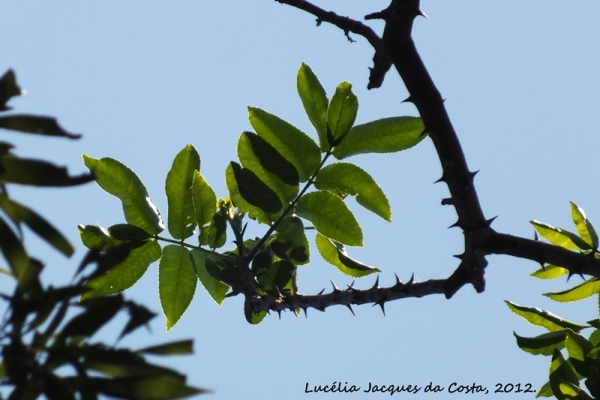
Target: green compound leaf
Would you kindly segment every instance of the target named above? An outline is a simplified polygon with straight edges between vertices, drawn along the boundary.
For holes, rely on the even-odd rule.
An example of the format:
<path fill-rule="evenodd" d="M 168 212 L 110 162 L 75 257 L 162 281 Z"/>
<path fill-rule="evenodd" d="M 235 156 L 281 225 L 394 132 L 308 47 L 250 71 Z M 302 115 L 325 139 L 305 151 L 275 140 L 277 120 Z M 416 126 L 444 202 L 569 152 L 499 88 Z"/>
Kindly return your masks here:
<path fill-rule="evenodd" d="M 179 245 L 168 245 L 164 247 L 162 256 L 159 265 L 159 294 L 161 303 L 166 320 L 166 327 L 168 331 L 175 325 L 189 305 L 194 295 L 198 278 L 191 260 L 191 255 L 188 249 Z"/>
<path fill-rule="evenodd" d="M 258 108 L 249 107 L 248 109 L 250 122 L 257 134 L 264 139 L 272 146 L 287 160 L 294 165 L 298 172 L 301 183 L 307 181 L 310 177 L 317 169 L 321 161 L 321 157 L 319 147 L 311 138 L 289 123 Z"/>
<path fill-rule="evenodd" d="M 347 82 L 343 82 L 338 86 L 329 106 L 327 114 L 328 138 L 328 142 L 332 147 L 340 144 L 352 127 L 355 121 L 358 109 L 358 98 L 351 92 L 352 85 Z"/>
<path fill-rule="evenodd" d="M 262 223 L 270 223 L 282 209 L 282 204 L 277 194 L 251 171 L 242 167 L 235 162 L 231 162 L 226 171 L 226 183 L 232 200 L 235 205 L 241 212 L 248 213 L 251 218 L 255 218 Z"/>
<path fill-rule="evenodd" d="M 541 279 L 555 279 L 568 274 L 569 270 L 559 266 L 553 265 L 547 265 L 543 268 L 541 268 L 530 274 L 530 276 L 535 277 Z"/>
<path fill-rule="evenodd" d="M 544 296 L 546 296 L 557 302 L 565 302 L 578 301 L 587 298 L 600 292 L 600 280 L 597 278 L 591 278 L 590 280 L 570 289 L 564 291 L 553 293 L 544 293 Z"/>
<path fill-rule="evenodd" d="M 35 233 L 49 244 L 62 253 L 67 256 L 71 256 L 74 250 L 68 240 L 52 225 L 43 217 L 24 205 L 12 200 L 6 194 L 0 194 L 0 207 L 16 224 L 24 223 Z"/>
<path fill-rule="evenodd" d="M 251 170 L 254 174 L 277 194 L 281 202 L 285 204 L 293 200 L 299 192 L 299 177 L 296 168 L 287 160 L 273 147 L 258 135 L 248 132 L 244 132 L 240 137 L 238 144 L 238 157 L 243 167 Z"/>
<path fill-rule="evenodd" d="M 289 217 L 282 220 L 276 227 L 276 231 L 269 243 L 271 248 L 277 257 L 284 260 L 288 260 L 297 266 L 309 263 L 309 244 L 306 236 L 304 227 L 301 219 L 296 217 Z"/>
<path fill-rule="evenodd" d="M 209 237 L 210 225 L 217 207 L 217 200 L 215 192 L 198 170 L 194 172 L 192 183 L 192 198 L 196 220 L 200 230 L 200 245 L 207 245 L 209 242 Z"/>
<path fill-rule="evenodd" d="M 344 246 L 320 234 L 317 234 L 316 239 L 317 248 L 324 259 L 345 274 L 354 277 L 361 277 L 382 271 L 377 268 L 366 265 L 353 259 L 347 254 Z"/>
<path fill-rule="evenodd" d="M 517 342 L 517 344 L 522 350 L 534 355 L 544 355 L 549 356 L 553 354 L 555 350 L 560 350 L 564 348 L 567 335 L 567 330 L 559 330 L 561 331 L 550 332 L 534 337 L 529 338 L 520 336 L 513 332 Z"/>
<path fill-rule="evenodd" d="M 333 151 L 334 156 L 339 159 L 347 158 L 354 155 L 366 153 L 383 153 L 396 152 L 410 148 L 419 143 L 426 135 L 422 135 L 425 128 L 420 117 L 394 117 L 382 119 L 355 126 L 351 129 L 343 140 Z"/>
<path fill-rule="evenodd" d="M 188 144 L 176 155 L 171 168 L 167 175 L 165 189 L 167 197 L 168 211 L 168 216 L 167 223 L 169 232 L 174 239 L 186 239 L 192 235 L 197 224 L 195 212 L 192 197 L 192 182 L 195 171 L 200 170 L 200 157 L 197 151 L 192 145 Z"/>
<path fill-rule="evenodd" d="M 194 249 L 191 252 L 194 269 L 201 283 L 214 301 L 219 305 L 221 305 L 229 288 L 229 286 L 216 279 L 208 272 L 206 264 L 208 258 L 212 258 L 213 262 L 217 262 L 218 255 L 208 255 L 204 252 Z"/>
<path fill-rule="evenodd" d="M 107 192 L 115 196 L 121 200 L 126 221 L 130 224 L 137 226 L 153 234 L 159 234 L 164 228 L 160 213 L 150 198 L 145 187 L 137 175 L 122 163 L 110 158 L 95 159 L 85 155 L 83 156 L 85 165 L 94 173 L 96 181 L 101 188 Z"/>
<path fill-rule="evenodd" d="M 345 245 L 354 246 L 363 246 L 363 233 L 361 228 L 354 216 L 341 198 L 329 192 L 321 191 L 308 193 L 300 198 L 297 204 L 295 214 L 312 222 L 316 230 L 323 235 Z"/>
<path fill-rule="evenodd" d="M 51 136 L 65 137 L 75 139 L 80 138 L 81 134 L 72 134 L 64 130 L 57 122 L 55 118 L 30 115 L 10 115 L 12 116 L 0 117 L 0 129 L 4 129 L 17 131 L 27 133 L 37 134 Z"/>
<path fill-rule="evenodd" d="M 586 216 L 584 211 L 574 202 L 570 202 L 571 206 L 571 215 L 574 222 L 576 226 L 577 231 L 579 235 L 586 243 L 590 244 L 593 249 L 597 249 L 599 244 L 598 235 L 593 225 Z"/>
<path fill-rule="evenodd" d="M 327 121 L 328 99 L 325 91 L 318 79 L 308 65 L 302 63 L 297 76 L 297 89 L 307 115 L 318 134 L 321 151 L 326 152 L 330 147 L 327 138 Z"/>
<path fill-rule="evenodd" d="M 516 314 L 520 316 L 530 323 L 544 328 L 552 332 L 566 329 L 570 329 L 577 332 L 589 326 L 575 323 L 561 318 L 547 311 L 536 308 L 521 306 L 509 301 L 505 301 L 509 308 Z"/>
<path fill-rule="evenodd" d="M 91 280 L 86 285 L 90 290 L 82 295 L 81 299 L 84 300 L 91 298 L 105 296 L 123 291 L 131 287 L 141 278 L 148 268 L 150 264 L 158 260 L 161 256 L 161 247 L 155 240 L 151 240 L 142 246 L 131 250 L 128 256 L 117 266 L 110 270 L 105 274 Z"/>
<path fill-rule="evenodd" d="M 382 190 L 368 173 L 354 164 L 348 163 L 334 163 L 323 168 L 319 173 L 315 181 L 315 188 L 330 191 L 338 195 L 343 198 L 348 195 L 356 196 L 356 201 L 364 207 L 378 215 L 387 221 L 391 221 L 391 209 L 387 198 Z"/>
<path fill-rule="evenodd" d="M 553 244 L 570 250 L 591 250 L 591 245 L 587 243 L 577 235 L 561 228 L 533 220 L 531 223 L 539 234 Z"/>

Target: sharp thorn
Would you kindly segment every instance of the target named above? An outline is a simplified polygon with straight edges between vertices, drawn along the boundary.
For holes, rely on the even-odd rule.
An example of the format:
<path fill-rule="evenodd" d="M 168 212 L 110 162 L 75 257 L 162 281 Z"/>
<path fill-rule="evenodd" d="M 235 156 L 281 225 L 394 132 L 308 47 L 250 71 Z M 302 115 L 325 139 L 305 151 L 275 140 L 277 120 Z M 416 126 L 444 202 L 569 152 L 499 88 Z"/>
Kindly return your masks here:
<path fill-rule="evenodd" d="M 407 285 L 412 285 L 414 282 L 414 272 L 413 272 L 410 279 L 407 283 Z"/>
<path fill-rule="evenodd" d="M 434 183 L 446 182 L 446 180 L 445 176 L 442 176 L 442 177 L 435 181 Z"/>
<path fill-rule="evenodd" d="M 309 308 L 305 307 L 304 306 L 303 310 L 305 314 L 305 318 L 309 317 L 308 316 L 307 313 L 307 309 Z"/>
<path fill-rule="evenodd" d="M 458 221 L 448 227 L 448 229 L 458 227 L 460 227 L 460 220 L 458 220 Z"/>
<path fill-rule="evenodd" d="M 426 13 L 421 10 L 418 10 L 418 14 L 417 15 L 421 16 L 427 19 L 429 19 L 429 18 Z"/>
<path fill-rule="evenodd" d="M 536 241 L 540 241 L 539 235 L 538 235 L 537 231 L 534 231 L 534 240 Z"/>
<path fill-rule="evenodd" d="M 453 205 L 454 203 L 453 199 L 451 198 L 444 198 L 443 200 L 442 198 L 441 205 Z"/>
<path fill-rule="evenodd" d="M 399 278 L 397 274 L 395 272 L 396 284 L 396 285 L 400 285 L 403 284 L 401 280 Z"/>
<path fill-rule="evenodd" d="M 408 102 L 412 103 L 415 101 L 411 98 L 413 97 L 409 95 L 406 99 L 401 102 L 404 103 L 408 103 Z"/>
<path fill-rule="evenodd" d="M 384 316 L 385 316 L 385 309 L 384 307 L 385 301 L 379 301 L 375 303 L 374 304 L 374 305 L 372 306 L 379 305 L 381 309 Z"/>
<path fill-rule="evenodd" d="M 464 254 L 454 255 L 452 256 L 459 259 L 462 260 L 460 261 L 464 260 L 464 258 L 465 254 L 463 253 Z"/>
<path fill-rule="evenodd" d="M 378 275 L 375 282 L 374 287 L 373 285 L 372 289 L 378 289 L 379 287 L 379 275 Z"/>
<path fill-rule="evenodd" d="M 491 225 L 493 222 L 498 216 L 496 216 L 487 220 L 486 221 L 487 225 L 490 226 L 491 226 Z"/>
<path fill-rule="evenodd" d="M 356 316 L 353 310 L 351 305 L 350 304 L 346 304 L 346 305 L 353 315 L 354 316 Z"/>
<path fill-rule="evenodd" d="M 321 290 L 318 294 L 318 295 L 322 295 L 324 293 L 325 289 L 325 288 Z"/>
<path fill-rule="evenodd" d="M 333 291 L 336 292 L 340 291 L 340 290 L 332 280 L 330 280 L 331 283 L 333 287 Z"/>

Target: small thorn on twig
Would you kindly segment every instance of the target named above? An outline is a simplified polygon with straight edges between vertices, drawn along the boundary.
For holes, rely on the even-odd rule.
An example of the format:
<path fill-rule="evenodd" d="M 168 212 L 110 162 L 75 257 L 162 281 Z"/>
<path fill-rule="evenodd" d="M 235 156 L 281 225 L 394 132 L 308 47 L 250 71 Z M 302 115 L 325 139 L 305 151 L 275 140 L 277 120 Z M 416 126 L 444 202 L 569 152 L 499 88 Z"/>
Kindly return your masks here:
<path fill-rule="evenodd" d="M 305 318 L 309 317 L 308 316 L 307 313 L 307 309 L 309 308 L 305 307 L 303 308 L 302 308 L 305 314 Z"/>
<path fill-rule="evenodd" d="M 464 260 L 465 254 L 463 253 L 464 254 L 453 255 L 453 257 L 460 259 L 462 261 Z"/>
<path fill-rule="evenodd" d="M 414 282 L 414 272 L 413 272 L 410 279 L 407 283 L 407 285 L 412 285 Z"/>
<path fill-rule="evenodd" d="M 403 99 L 402 103 L 414 103 L 414 101 L 412 97 L 413 96 L 409 96 L 404 100 Z"/>
<path fill-rule="evenodd" d="M 434 183 L 446 182 L 446 180 L 445 176 L 442 176 L 442 177 L 435 181 Z"/>
<path fill-rule="evenodd" d="M 354 316 L 356 316 L 353 310 L 351 305 L 350 304 L 346 304 L 346 305 L 353 315 Z"/>
<path fill-rule="evenodd" d="M 385 306 L 384 308 L 385 301 L 383 300 L 381 301 L 376 302 L 373 306 L 378 305 L 379 305 L 381 309 L 384 316 L 385 316 Z"/>
<path fill-rule="evenodd" d="M 339 292 L 340 290 L 332 280 L 330 280 L 331 283 L 333 287 L 333 291 L 335 292 Z"/>
<path fill-rule="evenodd" d="M 419 15 L 427 19 L 429 19 L 429 18 L 426 13 L 421 10 L 418 10 L 418 15 Z"/>
<path fill-rule="evenodd" d="M 325 288 L 321 290 L 318 294 L 318 295 L 322 295 L 324 293 L 325 289 Z"/>
<path fill-rule="evenodd" d="M 460 219 L 458 220 L 456 220 L 458 221 L 448 227 L 448 229 L 457 227 L 461 227 Z"/>
<path fill-rule="evenodd" d="M 373 289 L 379 289 L 379 274 L 376 279 L 375 283 L 372 288 Z"/>
<path fill-rule="evenodd" d="M 498 216 L 496 216 L 487 220 L 486 221 L 486 222 L 489 228 L 490 225 L 491 227 L 491 225 Z"/>
<path fill-rule="evenodd" d="M 442 198 L 441 205 L 452 205 L 454 204 L 454 200 L 451 198 L 444 198 L 443 200 Z"/>

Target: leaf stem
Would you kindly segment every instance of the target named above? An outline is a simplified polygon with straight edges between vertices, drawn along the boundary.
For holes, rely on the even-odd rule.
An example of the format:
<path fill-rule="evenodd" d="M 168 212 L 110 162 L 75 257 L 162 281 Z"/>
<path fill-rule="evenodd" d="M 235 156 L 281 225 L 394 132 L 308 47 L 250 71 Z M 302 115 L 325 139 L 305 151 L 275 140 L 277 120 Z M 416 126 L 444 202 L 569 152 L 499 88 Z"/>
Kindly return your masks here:
<path fill-rule="evenodd" d="M 159 235 L 154 235 L 155 240 L 161 240 L 165 242 L 176 244 L 189 248 L 197 250 L 207 254 L 219 257 L 223 259 L 229 260 L 237 263 L 238 260 L 235 257 L 228 255 L 212 250 L 206 249 L 200 246 L 196 246 L 185 242 L 182 240 L 176 240 L 163 237 Z"/>

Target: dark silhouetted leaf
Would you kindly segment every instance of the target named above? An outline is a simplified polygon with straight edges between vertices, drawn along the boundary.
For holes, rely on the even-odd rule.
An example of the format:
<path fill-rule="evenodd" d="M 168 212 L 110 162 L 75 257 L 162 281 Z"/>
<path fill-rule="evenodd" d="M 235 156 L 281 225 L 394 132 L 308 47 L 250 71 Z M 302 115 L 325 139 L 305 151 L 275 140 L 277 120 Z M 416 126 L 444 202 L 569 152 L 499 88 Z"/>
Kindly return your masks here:
<path fill-rule="evenodd" d="M 90 337 L 99 329 L 114 317 L 124 304 L 123 298 L 119 295 L 90 299 L 85 301 L 81 304 L 86 310 L 81 313 L 68 322 L 60 334 L 64 337 L 73 336 L 81 336 Z"/>
<path fill-rule="evenodd" d="M 93 180 L 93 176 L 89 174 L 85 174 L 78 176 L 69 176 L 66 168 L 57 166 L 48 162 L 39 160 L 19 158 L 8 154 L 0 157 L 0 183 L 10 183 L 39 186 L 56 186 L 60 187 L 77 185 L 89 182 Z"/>
<path fill-rule="evenodd" d="M 531 338 L 520 336 L 513 332 L 517 342 L 517 345 L 523 350 L 531 354 L 537 355 L 539 354 L 548 356 L 553 354 L 555 350 L 560 350 L 564 348 L 567 335 L 567 330 L 561 330 L 547 333 Z"/>
<path fill-rule="evenodd" d="M 152 238 L 152 235 L 144 230 L 136 226 L 129 224 L 117 224 L 108 228 L 108 231 L 111 237 L 120 240 L 146 240 Z"/>
<path fill-rule="evenodd" d="M 170 355 L 177 354 L 182 355 L 193 354 L 193 340 L 182 340 L 180 341 L 172 342 L 164 344 L 154 346 L 146 347 L 137 351 L 137 352 L 158 355 Z"/>
<path fill-rule="evenodd" d="M 0 217 L 0 247 L 9 265 L 14 276 L 18 278 L 21 273 L 23 273 L 29 262 L 29 257 L 26 252 L 21 241 L 5 221 Z"/>
<path fill-rule="evenodd" d="M 217 304 L 221 305 L 229 288 L 229 286 L 223 283 L 208 272 L 206 264 L 208 258 L 213 258 L 213 263 L 218 257 L 217 255 L 209 254 L 203 251 L 193 249 L 191 252 L 192 257 L 191 259 L 196 273 L 201 283 L 211 297 Z"/>
<path fill-rule="evenodd" d="M 0 77 L 0 111 L 5 111 L 11 108 L 6 106 L 7 103 L 12 97 L 21 95 L 22 91 L 20 87 L 16 84 L 16 77 L 14 71 L 10 69 Z"/>
<path fill-rule="evenodd" d="M 137 304 L 131 301 L 125 302 L 130 318 L 119 337 L 119 340 L 128 334 L 132 332 L 138 328 L 144 325 L 148 326 L 148 322 L 154 318 L 157 314 L 149 310 L 149 309 L 142 305 Z"/>
<path fill-rule="evenodd" d="M 301 219 L 296 217 L 288 217 L 281 221 L 276 227 L 276 233 L 269 243 L 273 251 L 279 258 L 288 260 L 297 265 L 307 264 L 309 261 L 309 246 L 304 227 Z"/>
<path fill-rule="evenodd" d="M 59 126 L 55 118 L 29 115 L 10 115 L 12 116 L 0 117 L 0 128 L 28 133 L 38 134 L 43 135 L 65 137 L 75 139 L 80 138 L 81 134 L 71 134 Z"/>

